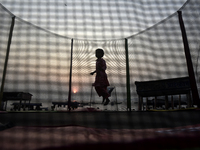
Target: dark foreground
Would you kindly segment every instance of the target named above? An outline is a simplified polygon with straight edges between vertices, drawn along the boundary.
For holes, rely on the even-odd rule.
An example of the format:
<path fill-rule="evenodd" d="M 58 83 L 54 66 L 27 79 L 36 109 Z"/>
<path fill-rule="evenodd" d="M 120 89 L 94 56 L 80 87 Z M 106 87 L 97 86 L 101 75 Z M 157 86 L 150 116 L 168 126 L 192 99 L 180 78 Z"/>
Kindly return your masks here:
<path fill-rule="evenodd" d="M 90 112 L 16 112 L 0 113 L 0 123 L 5 123 L 12 122 L 16 126 L 70 126 L 72 125 L 96 128 L 109 129 L 139 129 L 162 128 L 166 128 L 184 126 L 189 125 L 200 124 L 200 110 L 189 110 L 187 111 L 160 111 L 152 112 L 154 111 L 148 112 L 144 111 L 144 112 Z"/>
<path fill-rule="evenodd" d="M 18 112 L 0 113 L 0 123 L 4 124 L 8 123 L 7 128 L 0 130 L 0 145 L 2 150 L 10 150 L 8 149 L 17 150 L 25 149 L 34 150 L 58 150 L 71 149 L 75 150 L 82 149 L 100 150 L 104 149 L 109 150 L 113 149 L 118 150 L 124 149 L 153 150 L 196 150 L 200 150 L 200 110 L 186 110 L 184 111 L 177 111 L 139 112 L 62 112 Z"/>

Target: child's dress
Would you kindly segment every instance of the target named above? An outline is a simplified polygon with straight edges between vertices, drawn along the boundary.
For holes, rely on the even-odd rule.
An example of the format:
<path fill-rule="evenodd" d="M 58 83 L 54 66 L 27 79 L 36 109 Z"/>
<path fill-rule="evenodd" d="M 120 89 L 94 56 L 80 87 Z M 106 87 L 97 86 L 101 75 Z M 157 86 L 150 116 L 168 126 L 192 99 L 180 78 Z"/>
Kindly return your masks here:
<path fill-rule="evenodd" d="M 97 93 L 99 96 L 103 96 L 103 98 L 107 98 L 111 95 L 107 92 L 107 86 L 109 86 L 110 85 L 108 79 L 107 80 L 107 75 L 105 71 L 107 67 L 106 64 L 105 60 L 102 58 L 98 58 L 96 61 L 96 74 L 95 81 L 93 85 L 94 87 L 95 85 L 95 89 Z"/>

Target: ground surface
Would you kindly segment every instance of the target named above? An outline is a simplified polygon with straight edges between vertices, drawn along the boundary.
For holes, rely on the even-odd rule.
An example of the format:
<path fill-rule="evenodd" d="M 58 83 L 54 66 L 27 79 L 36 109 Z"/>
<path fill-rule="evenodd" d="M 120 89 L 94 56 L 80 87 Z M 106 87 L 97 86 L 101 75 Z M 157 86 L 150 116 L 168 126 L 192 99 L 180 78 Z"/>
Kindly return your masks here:
<path fill-rule="evenodd" d="M 6 113 L 4 112 L 0 113 L 0 122 L 3 124 L 10 122 L 6 128 L 0 132 L 0 144 L 2 150 L 13 149 L 11 150 L 28 149 L 32 150 L 41 149 L 78 149 L 82 148 L 89 149 L 116 149 L 131 148 L 143 150 L 144 149 L 180 149 L 200 149 L 200 110 L 190 110 L 188 111 L 178 111 L 134 112 L 55 112 L 13 112 Z"/>

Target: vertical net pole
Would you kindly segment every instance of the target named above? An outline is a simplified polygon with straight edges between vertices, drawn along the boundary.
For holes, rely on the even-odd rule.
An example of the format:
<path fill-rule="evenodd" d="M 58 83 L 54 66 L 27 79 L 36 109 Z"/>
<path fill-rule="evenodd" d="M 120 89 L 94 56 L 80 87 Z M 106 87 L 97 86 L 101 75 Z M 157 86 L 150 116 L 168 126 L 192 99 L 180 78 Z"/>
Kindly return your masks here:
<path fill-rule="evenodd" d="M 1 89 L 0 93 L 0 109 L 4 109 L 1 107 L 2 105 L 3 98 L 4 86 L 5 80 L 7 68 L 8 61 L 9 57 L 10 47 L 11 44 L 13 31 L 15 22 L 15 16 L 13 16 L 12 19 L 10 30 L 9 37 L 8 41 L 7 48 L 6 56 L 4 66 L 3 75 L 1 84 L 1 88 L 0 91 Z"/>
<path fill-rule="evenodd" d="M 182 17 L 182 12 L 180 11 L 178 11 L 179 22 L 182 34 L 182 36 L 184 47 L 186 59 L 188 72 L 190 80 L 190 82 L 192 93 L 193 101 L 195 105 L 196 103 L 198 107 L 200 107 L 200 103 L 197 87 L 194 73 L 193 66 L 192 62 L 191 57 L 188 41 L 185 29 L 184 23 Z"/>
<path fill-rule="evenodd" d="M 68 109 L 70 112 L 71 108 L 71 86 L 72 82 L 71 84 L 72 80 L 72 61 L 73 57 L 72 59 L 73 55 L 73 39 L 71 39 L 71 56 L 70 65 L 70 69 L 69 82 L 69 87 L 68 100 Z"/>
<path fill-rule="evenodd" d="M 129 58 L 128 53 L 129 55 L 128 50 L 128 41 L 129 40 L 125 39 L 125 48 L 126 62 L 126 79 L 127 93 L 127 110 L 130 111 L 131 111 L 131 102 L 130 87 L 130 80 L 129 65 Z"/>

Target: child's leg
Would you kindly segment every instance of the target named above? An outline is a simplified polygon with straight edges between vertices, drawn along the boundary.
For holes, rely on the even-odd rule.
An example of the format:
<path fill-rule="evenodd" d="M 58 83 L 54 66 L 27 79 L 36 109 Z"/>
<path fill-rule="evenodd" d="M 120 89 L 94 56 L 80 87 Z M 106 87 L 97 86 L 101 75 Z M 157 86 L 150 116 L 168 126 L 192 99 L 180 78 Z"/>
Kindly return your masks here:
<path fill-rule="evenodd" d="M 106 99 L 106 103 L 105 101 L 104 105 L 109 105 L 107 104 L 111 101 L 107 98 Z"/>
<path fill-rule="evenodd" d="M 103 104 L 106 98 L 103 97 L 102 101 L 102 105 Z"/>
<path fill-rule="evenodd" d="M 98 86 L 99 87 L 95 87 L 96 91 L 98 94 L 98 95 L 103 97 L 102 102 L 103 104 L 106 99 L 106 103 L 104 105 L 106 104 L 107 105 L 110 101 L 108 98 L 110 95 L 107 90 L 107 87 L 106 86 L 102 87 Z"/>

